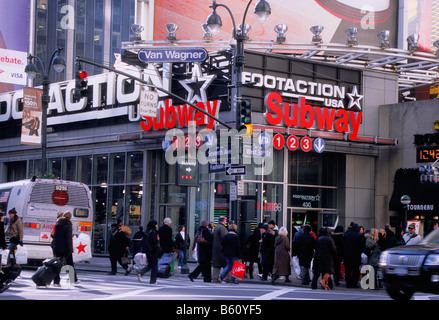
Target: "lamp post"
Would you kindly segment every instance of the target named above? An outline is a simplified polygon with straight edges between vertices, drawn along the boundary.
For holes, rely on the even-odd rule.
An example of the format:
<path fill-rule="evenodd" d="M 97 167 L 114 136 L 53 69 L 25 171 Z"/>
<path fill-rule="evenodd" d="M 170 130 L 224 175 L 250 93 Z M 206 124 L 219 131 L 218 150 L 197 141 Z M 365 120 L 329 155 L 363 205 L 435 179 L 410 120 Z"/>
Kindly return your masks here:
<path fill-rule="evenodd" d="M 407 226 L 407 216 L 408 206 L 411 202 L 411 198 L 407 195 L 403 195 L 400 200 L 401 203 L 404 207 L 404 223 L 403 228 L 405 229 Z"/>
<path fill-rule="evenodd" d="M 34 79 L 38 72 L 38 68 L 32 61 L 38 61 L 43 72 L 43 79 L 42 84 L 43 88 L 42 97 L 42 108 L 41 131 L 41 139 L 42 157 L 41 172 L 43 176 L 46 171 L 46 155 L 47 133 L 47 112 L 49 101 L 50 103 L 49 88 L 50 83 L 49 76 L 50 69 L 51 65 L 58 74 L 64 71 L 66 65 L 64 57 L 59 55 L 63 48 L 57 48 L 53 53 L 49 62 L 46 69 L 45 69 L 43 64 L 40 58 L 36 56 L 29 54 L 28 59 L 28 63 L 25 68 L 25 72 L 30 79 Z"/>
<path fill-rule="evenodd" d="M 236 102 L 242 98 L 242 73 L 244 69 L 245 62 L 244 49 L 244 41 L 248 39 L 248 31 L 250 30 L 250 26 L 245 24 L 246 17 L 252 0 L 248 2 L 243 16 L 241 25 L 237 26 L 233 15 L 230 9 L 226 5 L 218 3 L 214 0 L 210 6 L 213 10 L 212 14 L 208 17 L 206 24 L 211 34 L 214 35 L 218 33 L 222 25 L 221 17 L 216 13 L 217 7 L 224 7 L 229 13 L 231 17 L 233 25 L 233 31 L 232 35 L 236 42 L 233 66 L 233 73 L 236 74 L 232 85 L 236 90 L 235 99 L 231 101 L 236 108 L 236 129 L 238 130 L 240 123 L 240 111 Z M 258 16 L 259 21 L 264 22 L 268 18 L 271 13 L 271 9 L 269 3 L 265 0 L 261 0 L 256 4 L 254 13 Z"/>

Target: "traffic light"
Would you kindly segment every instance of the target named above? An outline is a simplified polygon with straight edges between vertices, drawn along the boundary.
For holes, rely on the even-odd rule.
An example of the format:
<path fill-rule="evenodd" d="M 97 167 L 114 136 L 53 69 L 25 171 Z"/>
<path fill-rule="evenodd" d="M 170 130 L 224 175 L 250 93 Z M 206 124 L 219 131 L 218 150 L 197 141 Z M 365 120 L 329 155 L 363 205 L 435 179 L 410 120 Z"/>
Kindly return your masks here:
<path fill-rule="evenodd" d="M 251 105 L 251 99 L 247 98 L 245 98 L 240 100 L 238 104 L 240 109 L 240 125 L 239 132 L 243 134 L 244 135 L 251 135 L 253 130 L 252 131 L 252 127 L 251 112 L 252 112 Z"/>
<path fill-rule="evenodd" d="M 75 86 L 74 97 L 77 99 L 87 96 L 88 90 L 88 82 L 87 78 L 88 76 L 87 72 L 80 69 L 76 71 L 75 80 Z"/>

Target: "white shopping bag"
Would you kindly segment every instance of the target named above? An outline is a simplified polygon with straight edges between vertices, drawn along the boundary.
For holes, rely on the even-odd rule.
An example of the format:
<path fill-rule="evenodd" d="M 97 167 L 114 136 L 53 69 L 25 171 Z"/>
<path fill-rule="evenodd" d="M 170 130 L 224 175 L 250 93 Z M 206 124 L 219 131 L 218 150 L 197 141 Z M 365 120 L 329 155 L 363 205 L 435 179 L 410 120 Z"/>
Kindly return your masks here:
<path fill-rule="evenodd" d="M 6 249 L 2 251 L 1 260 L 1 265 L 7 265 L 8 255 L 9 255 L 9 251 L 10 250 Z"/>
<path fill-rule="evenodd" d="M 87 234 L 81 233 L 80 232 L 79 236 L 75 236 L 73 239 L 73 262 L 75 263 L 80 262 L 87 261 L 92 258 L 91 247 L 91 242 L 90 238 Z"/>
<path fill-rule="evenodd" d="M 18 245 L 15 254 L 16 264 L 23 265 L 28 263 L 28 254 L 27 249 L 23 246 Z"/>
<path fill-rule="evenodd" d="M 140 252 L 136 254 L 134 258 L 134 263 L 138 266 L 140 267 L 148 265 L 147 264 L 147 257 L 145 253 L 142 253 Z"/>

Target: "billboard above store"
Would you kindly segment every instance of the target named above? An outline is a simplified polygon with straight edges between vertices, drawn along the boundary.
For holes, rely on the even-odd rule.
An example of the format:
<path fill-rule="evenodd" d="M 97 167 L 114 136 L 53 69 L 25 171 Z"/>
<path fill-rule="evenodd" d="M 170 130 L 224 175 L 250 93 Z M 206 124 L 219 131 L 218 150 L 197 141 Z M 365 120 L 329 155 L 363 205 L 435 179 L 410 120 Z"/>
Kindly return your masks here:
<path fill-rule="evenodd" d="M 276 40 L 277 34 L 274 29 L 277 24 L 284 23 L 290 28 L 285 37 L 290 42 L 311 42 L 312 34 L 309 28 L 315 25 L 325 26 L 322 36 L 324 43 L 345 43 L 347 37 L 345 30 L 351 27 L 356 27 L 359 31 L 357 36 L 358 42 L 364 45 L 377 45 L 377 33 L 382 30 L 389 30 L 392 35 L 391 40 L 391 47 L 397 47 L 398 17 L 398 1 L 344 0 L 295 0 L 293 4 L 289 1 L 279 0 L 269 0 L 271 11 L 269 19 L 263 24 L 259 22 L 253 12 L 257 2 L 253 0 L 245 21 L 252 26 L 249 34 L 250 40 Z M 178 23 L 176 38 L 180 40 L 192 40 L 197 38 L 201 39 L 203 35 L 202 24 L 206 22 L 207 18 L 211 13 L 211 0 L 200 0 L 188 7 L 188 3 L 183 3 L 176 5 L 174 1 L 166 0 L 155 0 L 154 40 L 161 40 L 166 39 L 168 33 L 165 26 L 169 22 Z M 224 8 L 219 8 L 216 13 L 221 16 L 223 24 L 221 30 L 213 39 L 231 39 L 233 27 L 231 18 Z M 222 0 L 217 2 L 227 5 L 233 13 L 237 26 L 241 22 L 247 2 Z"/>

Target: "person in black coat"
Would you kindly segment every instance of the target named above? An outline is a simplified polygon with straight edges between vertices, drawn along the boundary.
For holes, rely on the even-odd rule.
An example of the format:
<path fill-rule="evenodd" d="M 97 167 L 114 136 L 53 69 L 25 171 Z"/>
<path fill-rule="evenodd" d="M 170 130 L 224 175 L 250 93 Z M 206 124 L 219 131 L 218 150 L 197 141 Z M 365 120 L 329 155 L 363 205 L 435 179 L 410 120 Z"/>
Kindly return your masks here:
<path fill-rule="evenodd" d="M 255 262 L 256 262 L 258 266 L 258 270 L 259 274 L 262 274 L 262 268 L 259 257 L 260 243 L 261 236 L 260 225 L 259 227 L 255 229 L 253 233 L 249 236 L 246 242 L 245 255 L 245 259 L 248 264 L 248 270 L 249 276 L 252 280 L 253 278 L 253 267 Z"/>
<path fill-rule="evenodd" d="M 329 279 L 334 272 L 334 262 L 336 255 L 336 247 L 334 241 L 331 236 L 331 232 L 330 228 L 323 228 L 321 236 L 317 238 L 316 242 L 315 253 L 315 259 L 317 259 L 318 266 L 319 272 L 322 276 L 321 285 L 326 290 L 330 290 Z"/>
<path fill-rule="evenodd" d="M 160 251 L 159 242 L 159 238 L 157 230 L 157 221 L 151 219 L 147 225 L 146 236 L 143 237 L 142 244 L 142 253 L 145 253 L 147 257 L 148 265 L 144 268 L 138 272 L 138 280 L 142 282 L 142 276 L 147 272 L 151 270 L 150 280 L 150 284 L 157 284 L 158 264 L 158 258 Z"/>
<path fill-rule="evenodd" d="M 223 252 L 226 259 L 227 264 L 220 274 L 221 281 L 224 281 L 225 278 L 232 269 L 234 262 L 240 260 L 242 257 L 241 243 L 239 235 L 237 233 L 237 226 L 234 224 L 229 224 L 229 232 L 224 237 L 222 242 Z M 236 279 L 232 275 L 230 283 L 236 283 Z"/>
<path fill-rule="evenodd" d="M 116 275 L 117 271 L 117 263 L 119 263 L 125 271 L 125 275 L 129 274 L 131 270 L 128 264 L 123 263 L 122 259 L 128 252 L 129 248 L 130 240 L 122 229 L 118 224 L 112 224 L 111 229 L 109 245 L 108 250 L 110 255 L 111 271 L 107 274 L 112 275 Z"/>
<path fill-rule="evenodd" d="M 268 225 L 264 224 L 261 228 L 262 235 L 261 238 L 261 245 L 260 249 L 261 253 L 261 263 L 263 272 L 261 280 L 265 281 L 268 279 L 268 275 L 272 273 L 272 271 L 274 264 L 275 240 L 275 235 L 273 231 L 269 229 Z"/>
<path fill-rule="evenodd" d="M 212 248 L 213 236 L 207 227 L 209 222 L 203 220 L 201 223 L 195 236 L 194 247 L 197 246 L 197 254 L 198 264 L 196 268 L 187 276 L 192 281 L 197 278 L 200 273 L 203 273 L 204 282 L 211 282 L 212 280 L 211 264 L 212 258 Z M 198 236 L 202 234 L 203 238 L 208 242 L 206 243 L 198 242 Z"/>
<path fill-rule="evenodd" d="M 345 268 L 345 272 L 346 288 L 358 288 L 358 283 L 360 276 L 361 255 L 364 251 L 365 247 L 365 239 L 363 235 L 359 233 L 359 227 L 357 223 L 353 223 L 344 236 L 343 243 L 344 252 L 343 257 Z"/>
<path fill-rule="evenodd" d="M 175 250 L 175 245 L 173 239 L 173 232 L 171 226 L 172 222 L 170 218 L 165 218 L 164 221 L 164 225 L 160 227 L 158 231 L 159 237 L 159 242 L 161 250 L 160 257 L 164 254 L 167 253 L 171 253 Z"/>
<path fill-rule="evenodd" d="M 64 260 L 65 264 L 70 265 L 74 270 L 73 257 L 73 237 L 72 230 L 73 226 L 71 220 L 71 213 L 68 211 L 63 213 L 61 217 L 57 221 L 55 225 L 54 231 L 51 236 L 52 237 L 52 241 L 51 245 L 54 257 L 58 257 Z M 60 286 L 60 278 L 59 274 L 54 277 L 54 286 Z M 75 282 L 78 282 L 76 271 L 75 270 L 74 275 Z"/>
<path fill-rule="evenodd" d="M 315 241 L 314 237 L 310 233 L 312 229 L 310 225 L 305 225 L 302 232 L 297 234 L 296 238 L 296 242 L 294 244 L 295 248 L 295 252 L 299 260 L 299 264 L 301 268 L 301 272 L 302 284 L 307 285 L 311 281 L 310 278 L 309 271 L 314 252 L 315 245 Z"/>
<path fill-rule="evenodd" d="M 336 244 L 337 253 L 336 257 L 334 261 L 334 281 L 337 287 L 338 286 L 339 286 L 342 275 L 341 268 L 341 264 L 343 260 L 343 245 L 344 231 L 343 226 L 338 225 L 340 226 L 337 226 L 332 234 L 332 238 L 334 239 L 335 246 Z"/>

